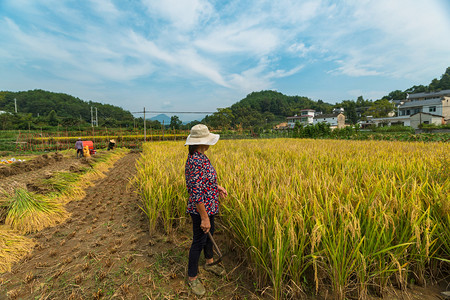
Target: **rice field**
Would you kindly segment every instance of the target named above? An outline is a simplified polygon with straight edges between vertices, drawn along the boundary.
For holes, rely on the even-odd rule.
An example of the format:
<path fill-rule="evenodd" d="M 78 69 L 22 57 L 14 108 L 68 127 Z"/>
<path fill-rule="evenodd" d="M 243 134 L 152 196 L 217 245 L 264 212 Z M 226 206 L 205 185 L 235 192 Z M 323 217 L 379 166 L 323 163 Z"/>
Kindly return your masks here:
<path fill-rule="evenodd" d="M 327 289 L 340 299 L 348 297 L 366 298 L 370 295 L 382 296 L 388 286 L 404 289 L 411 283 L 423 285 L 450 272 L 450 183 L 449 144 L 443 143 L 278 139 L 274 140 L 259 140 L 221 141 L 206 152 L 218 174 L 219 184 L 228 189 L 229 197 L 221 202 L 221 221 L 227 229 L 231 240 L 247 258 L 257 289 L 270 288 L 275 299 L 296 298 L 302 295 L 316 293 L 321 289 Z M 141 207 L 148 217 L 151 232 L 162 226 L 166 232 L 172 232 L 180 226 L 188 226 L 185 211 L 188 196 L 185 186 L 184 169 L 188 149 L 180 142 L 157 142 L 145 144 L 138 166 L 138 173 L 132 182 L 141 195 Z"/>

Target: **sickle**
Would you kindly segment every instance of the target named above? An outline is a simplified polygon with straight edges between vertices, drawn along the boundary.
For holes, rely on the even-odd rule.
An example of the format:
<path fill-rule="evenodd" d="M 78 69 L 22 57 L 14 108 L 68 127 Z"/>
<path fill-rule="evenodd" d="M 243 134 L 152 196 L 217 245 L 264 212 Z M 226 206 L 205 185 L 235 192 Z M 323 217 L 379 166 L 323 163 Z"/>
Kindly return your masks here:
<path fill-rule="evenodd" d="M 209 264 L 206 265 L 208 266 L 212 266 L 217 264 L 221 262 L 223 257 L 221 252 L 213 237 L 209 231 L 207 232 L 208 236 L 211 240 L 217 253 L 219 256 L 217 260 L 214 260 L 214 262 Z"/>

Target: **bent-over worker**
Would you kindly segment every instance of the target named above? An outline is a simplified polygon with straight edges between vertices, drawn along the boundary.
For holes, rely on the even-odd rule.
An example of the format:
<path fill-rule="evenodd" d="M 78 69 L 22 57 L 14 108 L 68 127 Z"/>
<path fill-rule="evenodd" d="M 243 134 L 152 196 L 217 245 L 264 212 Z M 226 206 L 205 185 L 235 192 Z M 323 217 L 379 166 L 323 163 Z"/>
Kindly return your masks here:
<path fill-rule="evenodd" d="M 79 138 L 78 139 L 75 143 L 75 148 L 77 152 L 76 154 L 78 159 L 79 158 L 79 154 L 80 154 L 80 158 L 83 157 L 83 145 L 82 140 L 83 139 Z"/>

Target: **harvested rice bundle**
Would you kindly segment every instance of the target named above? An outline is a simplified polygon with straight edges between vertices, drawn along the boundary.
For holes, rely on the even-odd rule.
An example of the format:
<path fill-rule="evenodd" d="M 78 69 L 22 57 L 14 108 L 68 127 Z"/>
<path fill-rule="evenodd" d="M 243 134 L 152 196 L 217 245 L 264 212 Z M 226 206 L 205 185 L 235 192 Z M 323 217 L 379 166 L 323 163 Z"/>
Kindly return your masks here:
<path fill-rule="evenodd" d="M 79 173 L 65 172 L 59 172 L 50 178 L 44 180 L 41 182 L 55 192 L 48 195 L 48 196 L 55 199 L 60 203 L 64 204 L 71 201 L 83 198 L 86 195 L 83 189 L 87 186 L 82 179 L 84 174 L 89 170 L 85 169 Z"/>
<path fill-rule="evenodd" d="M 13 263 L 17 262 L 30 252 L 35 244 L 33 240 L 19 235 L 14 231 L 10 229 L 6 226 L 0 226 L 0 273 L 11 271 L 11 267 Z"/>
<path fill-rule="evenodd" d="M 3 213 L 5 217 L 5 224 L 10 226 L 13 229 L 25 234 L 35 232 L 47 227 L 54 226 L 67 218 L 69 214 L 67 212 L 62 206 L 61 204 L 51 199 L 47 199 L 40 195 L 27 192 L 25 189 L 20 188 L 15 190 L 14 194 L 9 197 L 9 199 L 3 201 L 1 205 L 4 208 Z"/>

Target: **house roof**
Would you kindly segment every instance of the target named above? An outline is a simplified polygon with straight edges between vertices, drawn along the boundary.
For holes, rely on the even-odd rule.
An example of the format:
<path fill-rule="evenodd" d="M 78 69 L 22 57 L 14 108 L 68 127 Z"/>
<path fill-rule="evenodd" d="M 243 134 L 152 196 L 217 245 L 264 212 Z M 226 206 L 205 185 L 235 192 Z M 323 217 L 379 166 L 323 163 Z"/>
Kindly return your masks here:
<path fill-rule="evenodd" d="M 433 98 L 433 99 L 414 101 L 410 101 L 406 102 L 398 108 L 401 108 L 399 109 L 405 108 L 422 106 L 437 105 L 442 104 L 442 102 L 441 98 Z"/>
<path fill-rule="evenodd" d="M 377 118 L 373 118 L 368 121 L 375 121 L 392 120 L 394 121 L 399 120 L 406 120 L 410 119 L 410 118 L 409 114 L 408 116 L 401 116 L 391 117 Z"/>
<path fill-rule="evenodd" d="M 419 93 L 409 94 L 408 97 L 410 99 L 418 98 L 431 97 L 450 96 L 450 89 L 446 90 L 444 90 L 436 92 L 431 92 Z"/>
<path fill-rule="evenodd" d="M 339 114 L 343 114 L 341 113 L 337 113 L 333 114 L 323 114 L 314 116 L 314 119 L 326 118 L 330 118 L 337 117 Z"/>
<path fill-rule="evenodd" d="M 278 129 L 285 128 L 289 125 L 285 122 L 281 123 L 274 126 L 276 127 L 273 128 Z"/>
<path fill-rule="evenodd" d="M 411 117 L 415 115 L 422 114 L 429 115 L 435 117 L 443 118 L 443 116 L 434 114 L 432 114 L 424 112 L 418 112 L 420 113 L 416 113 L 410 116 Z"/>
<path fill-rule="evenodd" d="M 314 117 L 311 115 L 299 115 L 301 116 L 297 116 L 287 117 L 287 119 L 299 119 L 303 118 Z"/>

